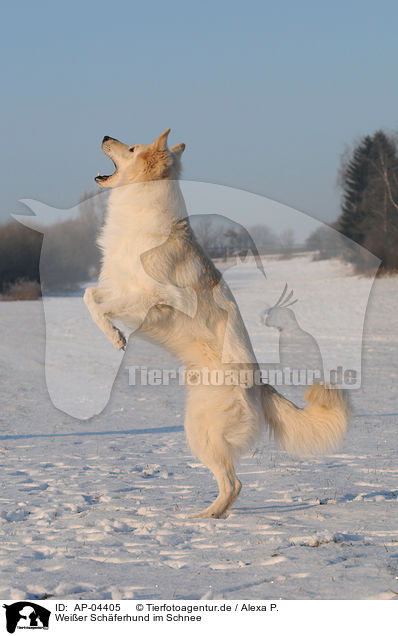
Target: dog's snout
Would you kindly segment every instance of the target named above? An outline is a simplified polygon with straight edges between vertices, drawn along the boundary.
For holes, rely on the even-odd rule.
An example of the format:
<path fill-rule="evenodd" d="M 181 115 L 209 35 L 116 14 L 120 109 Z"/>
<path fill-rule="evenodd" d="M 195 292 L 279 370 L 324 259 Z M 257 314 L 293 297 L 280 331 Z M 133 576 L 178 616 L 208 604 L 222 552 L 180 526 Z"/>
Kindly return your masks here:
<path fill-rule="evenodd" d="M 111 137 L 106 135 L 106 136 L 103 137 L 103 142 L 101 143 L 104 143 L 108 141 L 114 139 Z"/>

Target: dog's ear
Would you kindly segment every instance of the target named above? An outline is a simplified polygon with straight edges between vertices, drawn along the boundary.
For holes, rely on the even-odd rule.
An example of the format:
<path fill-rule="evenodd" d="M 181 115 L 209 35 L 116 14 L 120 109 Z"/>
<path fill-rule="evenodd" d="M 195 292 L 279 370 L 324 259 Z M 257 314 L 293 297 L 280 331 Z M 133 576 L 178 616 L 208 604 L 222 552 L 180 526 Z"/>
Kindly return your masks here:
<path fill-rule="evenodd" d="M 185 143 L 181 143 L 173 145 L 170 149 L 169 149 L 171 153 L 175 154 L 179 158 L 180 158 L 185 149 Z"/>
<path fill-rule="evenodd" d="M 163 151 L 167 149 L 167 139 L 170 132 L 170 128 L 169 128 L 163 132 L 154 143 L 154 146 L 156 150 Z"/>

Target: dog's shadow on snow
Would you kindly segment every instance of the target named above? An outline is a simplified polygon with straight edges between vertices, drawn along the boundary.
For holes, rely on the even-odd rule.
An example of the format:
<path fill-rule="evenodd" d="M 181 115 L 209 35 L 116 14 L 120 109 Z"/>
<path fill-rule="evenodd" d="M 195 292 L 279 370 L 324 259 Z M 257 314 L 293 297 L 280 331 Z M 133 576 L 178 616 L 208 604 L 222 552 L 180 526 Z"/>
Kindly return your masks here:
<path fill-rule="evenodd" d="M 156 434 L 180 432 L 184 430 L 184 426 L 180 425 L 178 426 L 172 426 L 158 427 L 139 429 L 117 430 L 95 431 L 67 432 L 69 433 L 47 433 L 29 434 L 31 433 L 14 435 L 0 435 L 0 441 L 24 439 L 56 438 L 71 437 L 77 436 L 78 437 L 110 435 L 128 435 L 151 434 Z"/>
<path fill-rule="evenodd" d="M 244 515 L 251 514 L 263 514 L 267 512 L 271 513 L 286 514 L 297 511 L 310 509 L 329 504 L 334 505 L 342 504 L 351 502 L 366 501 L 382 498 L 385 500 L 398 500 L 398 490 L 379 490 L 366 493 L 346 493 L 335 499 L 320 499 L 319 501 L 305 502 L 289 502 L 277 504 L 272 504 L 259 507 L 240 507 L 233 508 L 228 514 Z"/>
<path fill-rule="evenodd" d="M 263 506 L 253 506 L 242 507 L 240 506 L 232 509 L 226 514 L 233 515 L 231 514 L 243 515 L 252 514 L 252 515 L 268 513 L 273 514 L 287 514 L 291 512 L 311 509 L 320 506 L 319 502 L 289 502 L 281 504 L 271 504 Z"/>

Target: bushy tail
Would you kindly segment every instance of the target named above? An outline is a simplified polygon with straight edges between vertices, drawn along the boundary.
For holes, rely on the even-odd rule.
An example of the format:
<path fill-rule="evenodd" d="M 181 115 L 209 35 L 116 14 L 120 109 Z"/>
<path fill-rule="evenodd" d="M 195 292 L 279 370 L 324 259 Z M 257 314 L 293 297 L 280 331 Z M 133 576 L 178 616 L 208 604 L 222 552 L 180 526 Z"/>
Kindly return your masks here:
<path fill-rule="evenodd" d="M 276 438 L 289 454 L 302 456 L 326 453 L 335 450 L 346 433 L 349 408 L 345 395 L 338 389 L 331 389 L 319 384 L 314 384 L 307 389 L 305 395 L 307 405 L 303 410 L 297 407 L 268 385 L 264 385 L 262 396 L 265 416 Z"/>

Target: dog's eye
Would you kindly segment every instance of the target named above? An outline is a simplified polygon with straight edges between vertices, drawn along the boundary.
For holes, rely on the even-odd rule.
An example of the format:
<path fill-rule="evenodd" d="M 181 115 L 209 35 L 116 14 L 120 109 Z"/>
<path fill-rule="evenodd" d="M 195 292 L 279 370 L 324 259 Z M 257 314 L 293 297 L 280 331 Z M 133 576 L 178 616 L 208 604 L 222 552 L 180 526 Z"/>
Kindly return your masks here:
<path fill-rule="evenodd" d="M 132 146 L 129 150 L 130 152 L 134 152 L 135 148 L 135 146 Z"/>

